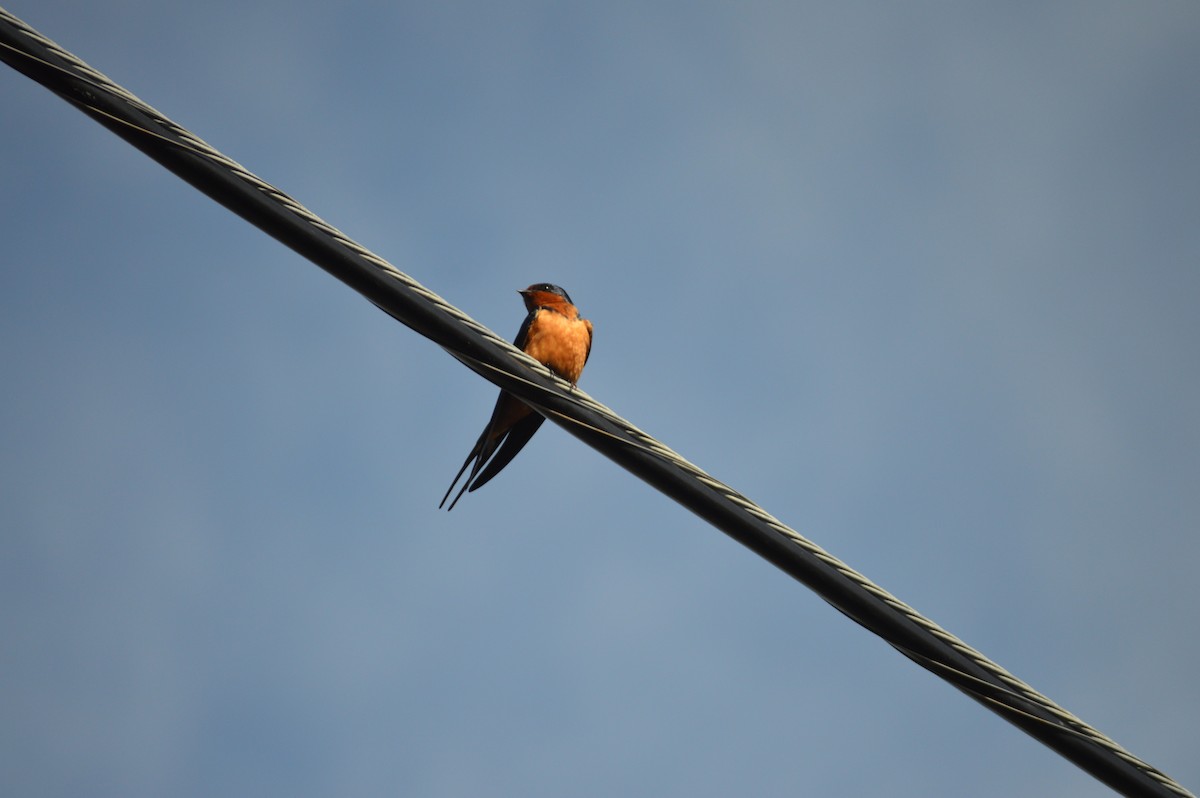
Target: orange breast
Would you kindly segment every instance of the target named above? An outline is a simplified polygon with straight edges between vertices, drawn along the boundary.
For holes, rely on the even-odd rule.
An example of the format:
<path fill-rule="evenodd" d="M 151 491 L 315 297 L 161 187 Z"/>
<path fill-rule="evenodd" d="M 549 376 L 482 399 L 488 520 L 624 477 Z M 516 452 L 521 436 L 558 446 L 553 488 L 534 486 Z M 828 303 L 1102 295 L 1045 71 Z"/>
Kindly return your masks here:
<path fill-rule="evenodd" d="M 592 330 L 590 322 L 581 318 L 570 319 L 558 312 L 542 309 L 530 328 L 525 352 L 573 384 L 577 382 L 581 374 L 589 352 Z"/>

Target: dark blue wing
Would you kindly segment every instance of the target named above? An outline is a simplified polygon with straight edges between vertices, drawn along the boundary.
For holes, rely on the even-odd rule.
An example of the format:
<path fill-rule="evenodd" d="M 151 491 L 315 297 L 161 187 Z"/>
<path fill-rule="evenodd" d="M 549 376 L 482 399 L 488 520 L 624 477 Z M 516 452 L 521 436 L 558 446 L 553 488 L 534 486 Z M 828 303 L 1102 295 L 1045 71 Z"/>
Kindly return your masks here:
<path fill-rule="evenodd" d="M 516 423 L 503 438 L 503 443 L 490 461 L 474 480 L 467 492 L 472 492 L 487 483 L 507 465 L 521 450 L 528 442 L 544 421 L 544 417 L 535 412 Z"/>
<path fill-rule="evenodd" d="M 464 492 L 473 491 L 489 481 L 515 457 L 541 425 L 545 418 L 535 412 L 521 419 L 501 435 L 495 437 L 493 430 L 504 414 L 506 399 L 510 402 L 518 400 L 502 391 L 497 400 L 492 416 L 439 504 L 439 509 L 444 505 L 462 476 L 470 466 L 471 471 L 458 493 L 447 509 L 451 511 Z M 541 310 L 535 308 L 527 314 L 514 340 L 514 346 L 524 351 L 532 323 Z"/>

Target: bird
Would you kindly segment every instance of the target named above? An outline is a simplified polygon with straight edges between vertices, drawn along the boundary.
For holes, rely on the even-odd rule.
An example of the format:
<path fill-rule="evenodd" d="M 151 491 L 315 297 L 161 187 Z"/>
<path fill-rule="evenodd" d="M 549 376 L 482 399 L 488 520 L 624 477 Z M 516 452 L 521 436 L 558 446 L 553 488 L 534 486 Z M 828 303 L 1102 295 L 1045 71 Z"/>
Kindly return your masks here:
<path fill-rule="evenodd" d="M 527 314 L 513 344 L 575 387 L 590 355 L 593 333 L 592 322 L 582 318 L 567 292 L 559 286 L 548 283 L 536 283 L 517 292 L 523 299 Z M 465 492 L 473 492 L 488 482 L 518 454 L 544 421 L 544 417 L 513 395 L 501 390 L 489 421 L 439 504 L 440 510 L 469 466 L 472 470 L 446 511 L 451 511 Z"/>

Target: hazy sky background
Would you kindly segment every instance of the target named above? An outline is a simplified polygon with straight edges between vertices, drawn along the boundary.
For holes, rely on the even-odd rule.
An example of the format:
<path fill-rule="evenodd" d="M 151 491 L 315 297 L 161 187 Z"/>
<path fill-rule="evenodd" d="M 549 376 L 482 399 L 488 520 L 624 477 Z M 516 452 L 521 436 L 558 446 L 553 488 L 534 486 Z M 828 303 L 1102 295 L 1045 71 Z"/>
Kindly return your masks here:
<path fill-rule="evenodd" d="M 524 315 L 516 289 L 538 280 L 563 284 L 597 328 L 593 357 L 580 386 L 1155 765 L 1196 790 L 1200 595 L 1200 7 L 1195 2 L 881 3 L 345 3 L 4 1 L 12 12 L 506 337 Z M 446 514 L 435 506 L 489 414 L 496 390 L 318 269 L 219 207 L 37 85 L 4 67 L 0 121 L 0 374 L 0 793 L 25 796 L 491 796 L 1104 795 L 1104 786 L 867 635 L 801 586 L 550 424 L 499 478 Z"/>

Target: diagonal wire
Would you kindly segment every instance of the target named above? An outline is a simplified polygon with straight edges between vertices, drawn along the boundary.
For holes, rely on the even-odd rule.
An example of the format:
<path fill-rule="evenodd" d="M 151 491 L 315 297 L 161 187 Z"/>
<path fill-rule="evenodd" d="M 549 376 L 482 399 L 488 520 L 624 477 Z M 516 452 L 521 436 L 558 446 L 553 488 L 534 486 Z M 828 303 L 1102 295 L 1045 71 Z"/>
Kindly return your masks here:
<path fill-rule="evenodd" d="M 203 192 L 334 275 L 397 320 L 435 342 L 480 375 L 521 398 L 550 419 L 814 590 L 843 614 L 885 640 L 905 656 L 946 681 L 1118 791 L 1131 796 L 1193 796 L 1184 787 L 1061 707 L 753 503 L 550 371 L 380 257 L 362 247 L 283 192 L 248 171 L 7 12 L 0 7 L 0 60 L 45 86 Z"/>

